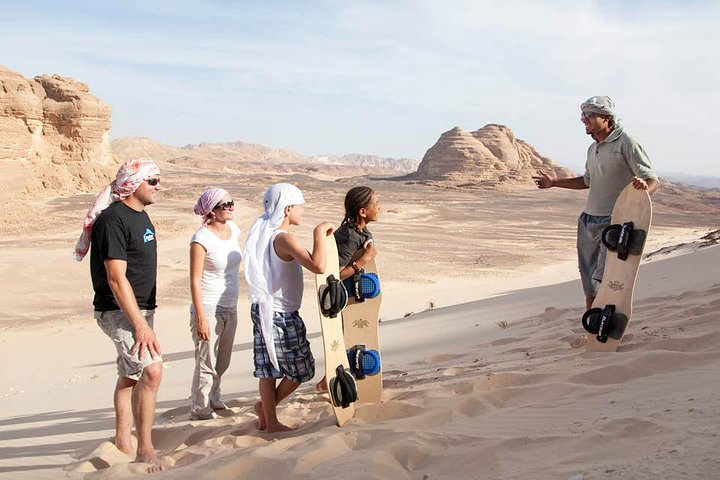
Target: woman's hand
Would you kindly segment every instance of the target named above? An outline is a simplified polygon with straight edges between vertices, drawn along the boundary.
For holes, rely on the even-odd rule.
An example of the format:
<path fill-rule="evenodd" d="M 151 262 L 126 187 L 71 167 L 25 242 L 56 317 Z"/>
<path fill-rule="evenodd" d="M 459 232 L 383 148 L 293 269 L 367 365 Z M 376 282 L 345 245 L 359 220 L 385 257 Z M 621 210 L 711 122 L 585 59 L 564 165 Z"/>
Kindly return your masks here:
<path fill-rule="evenodd" d="M 210 341 L 210 330 L 208 322 L 204 319 L 198 319 L 197 326 L 197 333 L 200 340 Z"/>

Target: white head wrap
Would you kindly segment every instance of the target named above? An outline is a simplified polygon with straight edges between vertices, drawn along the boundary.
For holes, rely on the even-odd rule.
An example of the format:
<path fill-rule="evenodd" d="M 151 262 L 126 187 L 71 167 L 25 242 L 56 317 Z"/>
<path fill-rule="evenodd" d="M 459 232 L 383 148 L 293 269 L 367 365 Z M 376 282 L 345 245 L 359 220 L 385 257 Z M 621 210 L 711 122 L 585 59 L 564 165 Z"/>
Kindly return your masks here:
<path fill-rule="evenodd" d="M 593 96 L 581 104 L 581 111 L 585 113 L 592 113 L 614 117 L 616 116 L 615 105 L 613 101 L 607 96 Z"/>
<path fill-rule="evenodd" d="M 581 111 L 584 113 L 591 113 L 610 116 L 612 119 L 612 128 L 621 128 L 621 121 L 615 110 L 615 103 L 607 96 L 593 96 L 581 104 Z"/>
<path fill-rule="evenodd" d="M 298 188 L 293 185 L 285 183 L 278 183 L 269 187 L 264 196 L 264 214 L 258 218 L 250 229 L 244 250 L 245 270 L 245 277 L 249 287 L 249 298 L 251 303 L 258 303 L 263 337 L 267 348 L 269 357 L 275 368 L 279 368 L 275 347 L 275 339 L 273 325 L 273 294 L 276 290 L 273 279 L 272 265 L 270 261 L 273 247 L 271 240 L 274 233 L 282 223 L 285 217 L 285 207 L 293 205 L 297 205 L 305 203 L 302 193 Z"/>
<path fill-rule="evenodd" d="M 98 215 L 112 203 L 120 201 L 128 197 L 138 189 L 142 182 L 154 176 L 160 175 L 160 169 L 151 158 L 143 157 L 129 160 L 121 165 L 116 175 L 116 179 L 107 186 L 97 195 L 87 213 L 84 222 L 83 231 L 76 244 L 74 251 L 74 257 L 77 261 L 81 261 L 89 251 L 91 243 L 92 227 Z"/>

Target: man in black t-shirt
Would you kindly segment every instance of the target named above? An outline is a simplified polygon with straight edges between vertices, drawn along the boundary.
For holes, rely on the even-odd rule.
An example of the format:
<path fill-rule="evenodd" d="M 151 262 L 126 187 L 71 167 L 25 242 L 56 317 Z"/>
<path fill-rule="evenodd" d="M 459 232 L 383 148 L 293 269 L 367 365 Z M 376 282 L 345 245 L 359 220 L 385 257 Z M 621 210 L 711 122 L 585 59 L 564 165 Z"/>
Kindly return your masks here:
<path fill-rule="evenodd" d="M 154 227 L 145 211 L 137 211 L 120 201 L 109 206 L 98 218 L 93 227 L 91 258 L 91 270 L 95 294 L 93 304 L 96 311 L 102 312 L 120 309 L 109 283 L 105 263 L 106 259 L 116 259 L 125 261 L 127 265 L 126 277 L 132 287 L 139 309 L 144 310 L 153 310 L 156 306 L 156 271 L 157 257 Z"/>
<path fill-rule="evenodd" d="M 118 172 L 116 180 L 97 197 L 87 216 L 84 231 L 76 247 L 76 258 L 82 259 L 90 246 L 95 317 L 103 332 L 110 337 L 116 347 L 118 375 L 114 396 L 116 419 L 115 446 L 127 455 L 132 452 L 131 433 L 134 419 L 138 441 L 136 462 L 149 463 L 148 472 L 162 470 L 151 440 L 157 394 L 162 376 L 162 360 L 160 346 L 153 330 L 154 311 L 156 304 L 157 247 L 154 226 L 145 211 L 145 206 L 155 203 L 157 193 L 160 189 L 160 171 L 151 159 L 134 159 L 123 164 Z"/>

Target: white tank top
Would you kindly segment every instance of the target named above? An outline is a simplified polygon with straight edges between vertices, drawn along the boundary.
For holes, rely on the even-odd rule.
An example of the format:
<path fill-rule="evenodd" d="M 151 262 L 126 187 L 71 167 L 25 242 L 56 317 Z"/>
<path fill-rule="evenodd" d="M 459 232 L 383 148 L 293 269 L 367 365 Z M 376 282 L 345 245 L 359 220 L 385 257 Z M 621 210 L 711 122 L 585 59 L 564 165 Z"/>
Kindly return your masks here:
<path fill-rule="evenodd" d="M 238 282 L 239 276 L 239 268 L 242 258 L 240 247 L 238 241 L 240 234 L 240 229 L 235 223 L 228 221 L 231 233 L 230 238 L 226 240 L 221 239 L 214 233 L 204 226 L 198 229 L 191 239 L 189 243 L 197 243 L 203 246 L 206 251 L 201 279 L 202 295 L 202 301 L 204 305 L 214 305 L 231 308 L 237 308 L 239 286 Z"/>
<path fill-rule="evenodd" d="M 303 277 L 302 266 L 294 259 L 290 261 L 286 261 L 278 257 L 274 247 L 274 242 L 277 235 L 288 232 L 278 229 L 273 234 L 271 238 L 271 253 L 270 258 L 272 277 L 271 284 L 277 288 L 273 293 L 273 311 L 292 312 L 300 309 L 303 293 Z"/>

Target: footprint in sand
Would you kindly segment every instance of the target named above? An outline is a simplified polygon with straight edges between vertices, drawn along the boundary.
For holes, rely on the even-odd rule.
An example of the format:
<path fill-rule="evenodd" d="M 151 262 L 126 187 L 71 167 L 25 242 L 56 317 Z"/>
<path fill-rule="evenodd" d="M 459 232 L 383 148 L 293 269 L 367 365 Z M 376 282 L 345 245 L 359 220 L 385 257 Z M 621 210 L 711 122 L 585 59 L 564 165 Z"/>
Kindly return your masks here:
<path fill-rule="evenodd" d="M 442 363 L 462 357 L 464 355 L 452 354 L 439 354 L 435 355 L 425 358 L 424 362 L 431 365 L 433 364 Z"/>
<path fill-rule="evenodd" d="M 345 432 L 344 433 L 334 434 L 328 437 L 324 437 L 313 439 L 304 445 L 305 449 L 310 450 L 298 458 L 295 468 L 295 473 L 310 473 L 316 465 L 322 464 L 351 453 L 355 447 L 358 441 L 357 434 Z"/>
<path fill-rule="evenodd" d="M 134 458 L 122 452 L 110 441 L 106 441 L 91 449 L 78 450 L 74 455 L 81 460 L 69 465 L 64 470 L 72 472 L 81 472 L 85 473 L 110 468 L 112 465 L 131 462 Z"/>
<path fill-rule="evenodd" d="M 461 415 L 469 417 L 474 417 L 486 412 L 491 405 L 483 398 L 472 397 L 456 402 L 452 409 L 453 411 Z"/>
<path fill-rule="evenodd" d="M 375 404 L 361 405 L 356 408 L 354 418 L 362 420 L 371 423 L 378 423 L 383 421 L 411 417 L 419 414 L 423 412 L 423 408 L 406 402 L 398 401 L 388 401 L 381 404 Z"/>
<path fill-rule="evenodd" d="M 500 346 L 509 344 L 524 340 L 523 338 L 507 337 L 508 338 L 503 338 L 490 342 L 488 345 L 492 347 L 496 346 Z"/>

